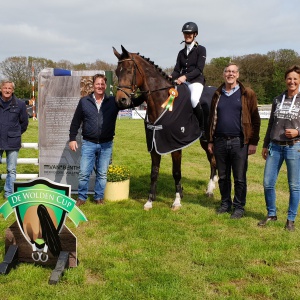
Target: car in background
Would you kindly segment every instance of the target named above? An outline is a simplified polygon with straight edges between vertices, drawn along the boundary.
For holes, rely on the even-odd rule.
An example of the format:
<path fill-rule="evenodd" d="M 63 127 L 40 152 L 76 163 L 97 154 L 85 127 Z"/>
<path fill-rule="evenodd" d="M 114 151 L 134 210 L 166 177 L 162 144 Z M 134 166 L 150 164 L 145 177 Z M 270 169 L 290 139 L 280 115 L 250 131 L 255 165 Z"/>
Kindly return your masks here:
<path fill-rule="evenodd" d="M 27 113 L 30 119 L 31 118 L 33 117 L 33 107 L 30 103 L 29 105 L 30 101 L 30 99 L 18 99 L 20 100 L 24 102 L 25 102 L 27 110 Z M 37 108 L 36 106 L 36 110 L 37 112 Z"/>

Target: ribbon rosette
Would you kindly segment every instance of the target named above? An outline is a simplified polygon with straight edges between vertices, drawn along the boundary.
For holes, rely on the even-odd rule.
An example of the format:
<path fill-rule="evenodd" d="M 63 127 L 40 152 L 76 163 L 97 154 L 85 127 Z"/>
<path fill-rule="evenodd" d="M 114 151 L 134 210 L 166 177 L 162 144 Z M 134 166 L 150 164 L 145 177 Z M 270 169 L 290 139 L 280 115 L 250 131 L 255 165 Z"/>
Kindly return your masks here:
<path fill-rule="evenodd" d="M 168 98 L 161 106 L 161 107 L 166 109 L 167 110 L 172 111 L 173 107 L 173 103 L 175 98 L 178 96 L 178 92 L 175 88 L 171 88 L 169 91 L 170 96 Z"/>

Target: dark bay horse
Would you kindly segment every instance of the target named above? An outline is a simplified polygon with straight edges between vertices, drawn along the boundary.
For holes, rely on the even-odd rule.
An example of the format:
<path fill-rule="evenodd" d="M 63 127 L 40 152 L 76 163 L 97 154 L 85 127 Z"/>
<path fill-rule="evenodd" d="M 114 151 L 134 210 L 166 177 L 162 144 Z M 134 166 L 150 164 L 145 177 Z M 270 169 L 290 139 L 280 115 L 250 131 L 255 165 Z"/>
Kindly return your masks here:
<path fill-rule="evenodd" d="M 174 96 L 174 86 L 169 77 L 156 65 L 153 62 L 137 53 L 130 53 L 121 45 L 122 51 L 121 55 L 114 47 L 113 51 L 118 60 L 118 66 L 116 70 L 116 74 L 118 78 L 118 84 L 116 98 L 117 104 L 123 109 L 131 106 L 131 98 L 135 96 L 138 92 L 147 94 L 147 110 L 145 122 L 146 133 L 148 149 L 150 153 L 152 162 L 150 191 L 144 209 L 148 210 L 152 208 L 152 203 L 156 197 L 156 188 L 161 159 L 161 154 L 171 153 L 173 166 L 172 173 L 175 183 L 175 199 L 172 205 L 173 210 L 181 208 L 181 200 L 183 196 L 183 190 L 181 184 L 181 170 L 182 148 L 189 145 L 189 141 L 180 148 L 177 144 L 170 150 L 168 143 L 172 143 L 172 134 L 167 129 L 169 136 L 161 137 L 162 144 L 165 144 L 166 148 L 159 146 L 160 142 L 154 140 L 154 133 L 158 139 L 162 131 L 160 130 L 163 126 L 157 123 L 164 115 L 168 116 L 167 112 L 168 105 L 172 107 L 172 101 L 165 101 Z M 207 150 L 207 142 L 201 140 L 201 145 L 206 152 L 209 161 L 211 166 L 211 175 L 209 184 L 207 194 L 212 195 L 216 178 L 216 168 L 214 159 Z M 187 91 L 184 104 L 180 109 L 185 110 L 190 104 L 190 108 L 191 113 L 188 118 L 197 120 L 193 114 L 190 99 L 189 90 L 185 84 L 178 86 L 178 98 Z M 194 135 L 198 132 L 199 134 L 193 141 L 198 140 L 200 132 L 198 122 L 195 128 L 189 131 Z M 175 95 L 174 106 L 174 112 L 172 116 L 176 115 L 175 108 L 179 102 Z M 212 95 L 213 89 L 206 90 L 203 94 Z M 203 104 L 208 106 L 203 108 L 207 113 L 210 103 Z M 180 128 L 182 134 L 185 134 L 185 125 Z M 175 141 L 180 144 L 183 140 Z M 149 134 L 149 127 L 153 131 Z"/>

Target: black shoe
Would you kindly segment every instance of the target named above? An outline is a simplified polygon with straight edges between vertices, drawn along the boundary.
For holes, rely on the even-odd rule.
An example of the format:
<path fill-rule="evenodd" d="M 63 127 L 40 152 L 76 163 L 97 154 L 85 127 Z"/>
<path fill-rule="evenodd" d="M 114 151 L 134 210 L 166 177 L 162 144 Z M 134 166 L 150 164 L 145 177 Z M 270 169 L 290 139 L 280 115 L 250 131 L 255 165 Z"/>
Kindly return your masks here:
<path fill-rule="evenodd" d="M 287 220 L 285 227 L 286 230 L 291 231 L 295 231 L 294 221 Z"/>
<path fill-rule="evenodd" d="M 231 207 L 225 206 L 219 206 L 221 207 L 217 210 L 217 214 L 222 214 L 227 213 L 231 211 Z"/>
<path fill-rule="evenodd" d="M 263 220 L 260 221 L 260 223 L 259 221 L 257 225 L 262 227 L 266 225 L 269 221 L 275 221 L 277 220 L 277 216 L 268 216 Z"/>
<path fill-rule="evenodd" d="M 233 213 L 231 214 L 230 218 L 233 219 L 239 219 L 243 217 L 244 215 L 244 210 L 240 209 L 235 209 Z"/>

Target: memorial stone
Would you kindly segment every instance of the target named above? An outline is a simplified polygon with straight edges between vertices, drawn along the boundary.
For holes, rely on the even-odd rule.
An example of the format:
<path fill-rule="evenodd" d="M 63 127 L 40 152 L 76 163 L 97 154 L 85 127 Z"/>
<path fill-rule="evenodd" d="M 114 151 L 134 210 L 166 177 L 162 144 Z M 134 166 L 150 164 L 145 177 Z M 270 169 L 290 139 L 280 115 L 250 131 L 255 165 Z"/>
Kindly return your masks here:
<path fill-rule="evenodd" d="M 71 151 L 68 146 L 69 140 L 69 129 L 72 118 L 80 98 L 90 93 L 93 87 L 92 80 L 92 76 L 98 73 L 105 74 L 108 79 L 106 94 L 112 94 L 112 71 L 73 71 L 49 68 L 41 71 L 38 77 L 38 100 L 39 136 L 39 176 L 47 178 L 58 183 L 69 184 L 72 188 L 72 192 L 76 192 L 78 187 L 78 178 L 80 162 L 81 138 L 80 131 L 77 136 L 77 140 L 79 148 L 76 152 Z M 93 192 L 95 177 L 92 173 L 89 188 L 89 192 Z"/>

